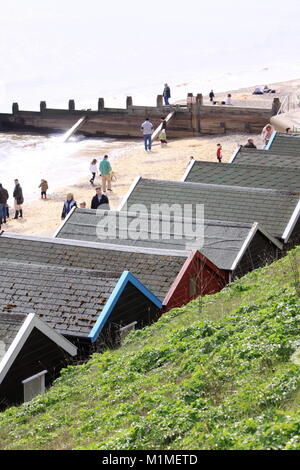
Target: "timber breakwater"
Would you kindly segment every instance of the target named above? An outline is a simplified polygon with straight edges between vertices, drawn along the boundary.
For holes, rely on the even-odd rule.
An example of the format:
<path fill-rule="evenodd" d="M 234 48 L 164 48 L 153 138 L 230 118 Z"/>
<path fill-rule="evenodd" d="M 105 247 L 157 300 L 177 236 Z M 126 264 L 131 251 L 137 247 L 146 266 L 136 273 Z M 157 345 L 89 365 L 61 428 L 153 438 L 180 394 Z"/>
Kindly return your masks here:
<path fill-rule="evenodd" d="M 162 116 L 172 113 L 172 117 L 168 124 L 168 137 L 175 138 L 181 138 L 197 136 L 204 134 L 224 134 L 228 132 L 259 132 L 276 112 L 274 110 L 278 105 L 274 100 L 272 109 L 264 109 L 218 105 L 203 105 L 202 93 L 195 96 L 189 93 L 185 105 L 177 105 L 163 106 L 161 94 L 157 96 L 156 106 L 137 106 L 133 105 L 132 97 L 127 97 L 126 108 L 106 108 L 102 97 L 98 99 L 98 105 L 96 110 L 76 110 L 74 99 L 69 100 L 68 109 L 58 109 L 48 108 L 45 101 L 40 101 L 40 111 L 30 111 L 20 110 L 17 102 L 12 104 L 12 113 L 0 113 L 0 131 L 18 131 L 35 132 L 46 134 L 65 132 L 81 120 L 80 124 L 76 128 L 82 135 L 89 137 L 141 137 L 140 126 L 146 116 L 152 121 L 155 127 L 160 124 Z"/>

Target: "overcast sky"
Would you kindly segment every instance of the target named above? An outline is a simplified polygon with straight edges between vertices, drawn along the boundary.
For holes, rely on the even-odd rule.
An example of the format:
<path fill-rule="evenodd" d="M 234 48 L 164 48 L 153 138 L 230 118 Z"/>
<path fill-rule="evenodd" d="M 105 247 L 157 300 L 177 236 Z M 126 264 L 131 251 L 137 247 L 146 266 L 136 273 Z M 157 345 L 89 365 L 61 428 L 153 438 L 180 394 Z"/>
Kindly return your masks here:
<path fill-rule="evenodd" d="M 114 79 L 121 86 L 131 76 L 136 82 L 159 79 L 178 70 L 178 65 L 187 74 L 204 67 L 206 71 L 208 63 L 215 68 L 257 61 L 261 63 L 299 56 L 299 32 L 300 2 L 295 0 L 285 3 L 281 1 L 264 1 L 253 0 L 247 3 L 236 0 L 202 2 L 198 0 L 173 1 L 141 0 L 109 0 L 104 2 L 100 0 L 14 0 L 14 2 L 1 2 L 0 33 L 1 72 L 0 77 L 2 88 L 11 83 L 45 84 L 66 79 L 84 83 L 98 79 Z"/>

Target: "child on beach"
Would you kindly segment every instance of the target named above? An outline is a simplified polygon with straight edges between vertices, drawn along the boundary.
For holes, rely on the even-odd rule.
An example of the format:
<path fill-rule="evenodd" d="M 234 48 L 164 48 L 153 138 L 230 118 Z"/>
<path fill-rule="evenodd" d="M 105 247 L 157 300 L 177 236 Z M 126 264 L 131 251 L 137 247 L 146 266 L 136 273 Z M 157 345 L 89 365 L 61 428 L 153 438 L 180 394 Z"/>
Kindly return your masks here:
<path fill-rule="evenodd" d="M 222 162 L 222 147 L 220 143 L 217 144 L 217 149 L 216 156 L 219 162 Z"/>
<path fill-rule="evenodd" d="M 90 171 L 92 174 L 92 179 L 91 177 L 90 182 L 94 187 L 94 182 L 97 171 L 97 159 L 93 159 L 90 165 Z"/>
<path fill-rule="evenodd" d="M 262 138 L 264 145 L 267 145 L 269 141 L 274 130 L 271 124 L 268 124 L 263 128 L 262 133 Z"/>
<path fill-rule="evenodd" d="M 47 197 L 46 193 L 48 189 L 48 184 L 46 180 L 42 179 L 41 180 L 41 184 L 40 182 L 39 188 L 41 188 L 41 199 L 47 199 Z"/>
<path fill-rule="evenodd" d="M 160 133 L 159 135 L 159 139 L 161 143 L 161 147 L 162 147 L 167 144 L 166 135 L 166 130 L 163 128 Z"/>

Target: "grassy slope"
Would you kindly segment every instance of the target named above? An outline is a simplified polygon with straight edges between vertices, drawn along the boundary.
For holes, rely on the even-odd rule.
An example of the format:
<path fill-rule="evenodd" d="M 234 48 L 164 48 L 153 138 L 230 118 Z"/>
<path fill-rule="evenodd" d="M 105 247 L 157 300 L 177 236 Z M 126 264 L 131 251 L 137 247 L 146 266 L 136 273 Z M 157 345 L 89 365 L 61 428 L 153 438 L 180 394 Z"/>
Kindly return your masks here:
<path fill-rule="evenodd" d="M 300 266 L 300 246 L 289 256 L 265 268 L 254 271 L 218 294 L 194 301 L 183 308 L 173 309 L 152 326 L 131 334 L 122 348 L 99 355 L 95 354 L 86 365 L 74 367 L 68 367 L 47 394 L 17 408 L 12 408 L 0 415 L 0 448 L 5 449 L 262 449 L 270 448 L 300 449 L 300 377 L 299 358 L 296 352 L 300 345 L 299 321 L 300 313 L 300 300 L 295 288 L 299 283 L 299 274 L 290 267 L 296 255 Z"/>

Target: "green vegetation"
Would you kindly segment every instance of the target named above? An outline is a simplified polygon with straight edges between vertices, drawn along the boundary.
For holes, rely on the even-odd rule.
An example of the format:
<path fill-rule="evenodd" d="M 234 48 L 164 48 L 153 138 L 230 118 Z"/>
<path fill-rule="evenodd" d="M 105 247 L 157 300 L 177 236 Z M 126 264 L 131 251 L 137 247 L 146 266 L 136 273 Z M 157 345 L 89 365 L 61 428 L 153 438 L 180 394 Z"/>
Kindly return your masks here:
<path fill-rule="evenodd" d="M 53 387 L 45 394 L 28 403 L 0 414 L 0 448 L 5 449 L 300 449 L 300 375 L 299 360 L 300 334 L 299 327 L 300 313 L 299 282 L 300 246 L 287 257 L 267 267 L 256 270 L 215 295 L 206 297 L 200 302 L 195 300 L 183 308 L 173 309 L 152 326 L 132 333 L 120 349 L 96 355 L 85 365 L 66 368 Z"/>

